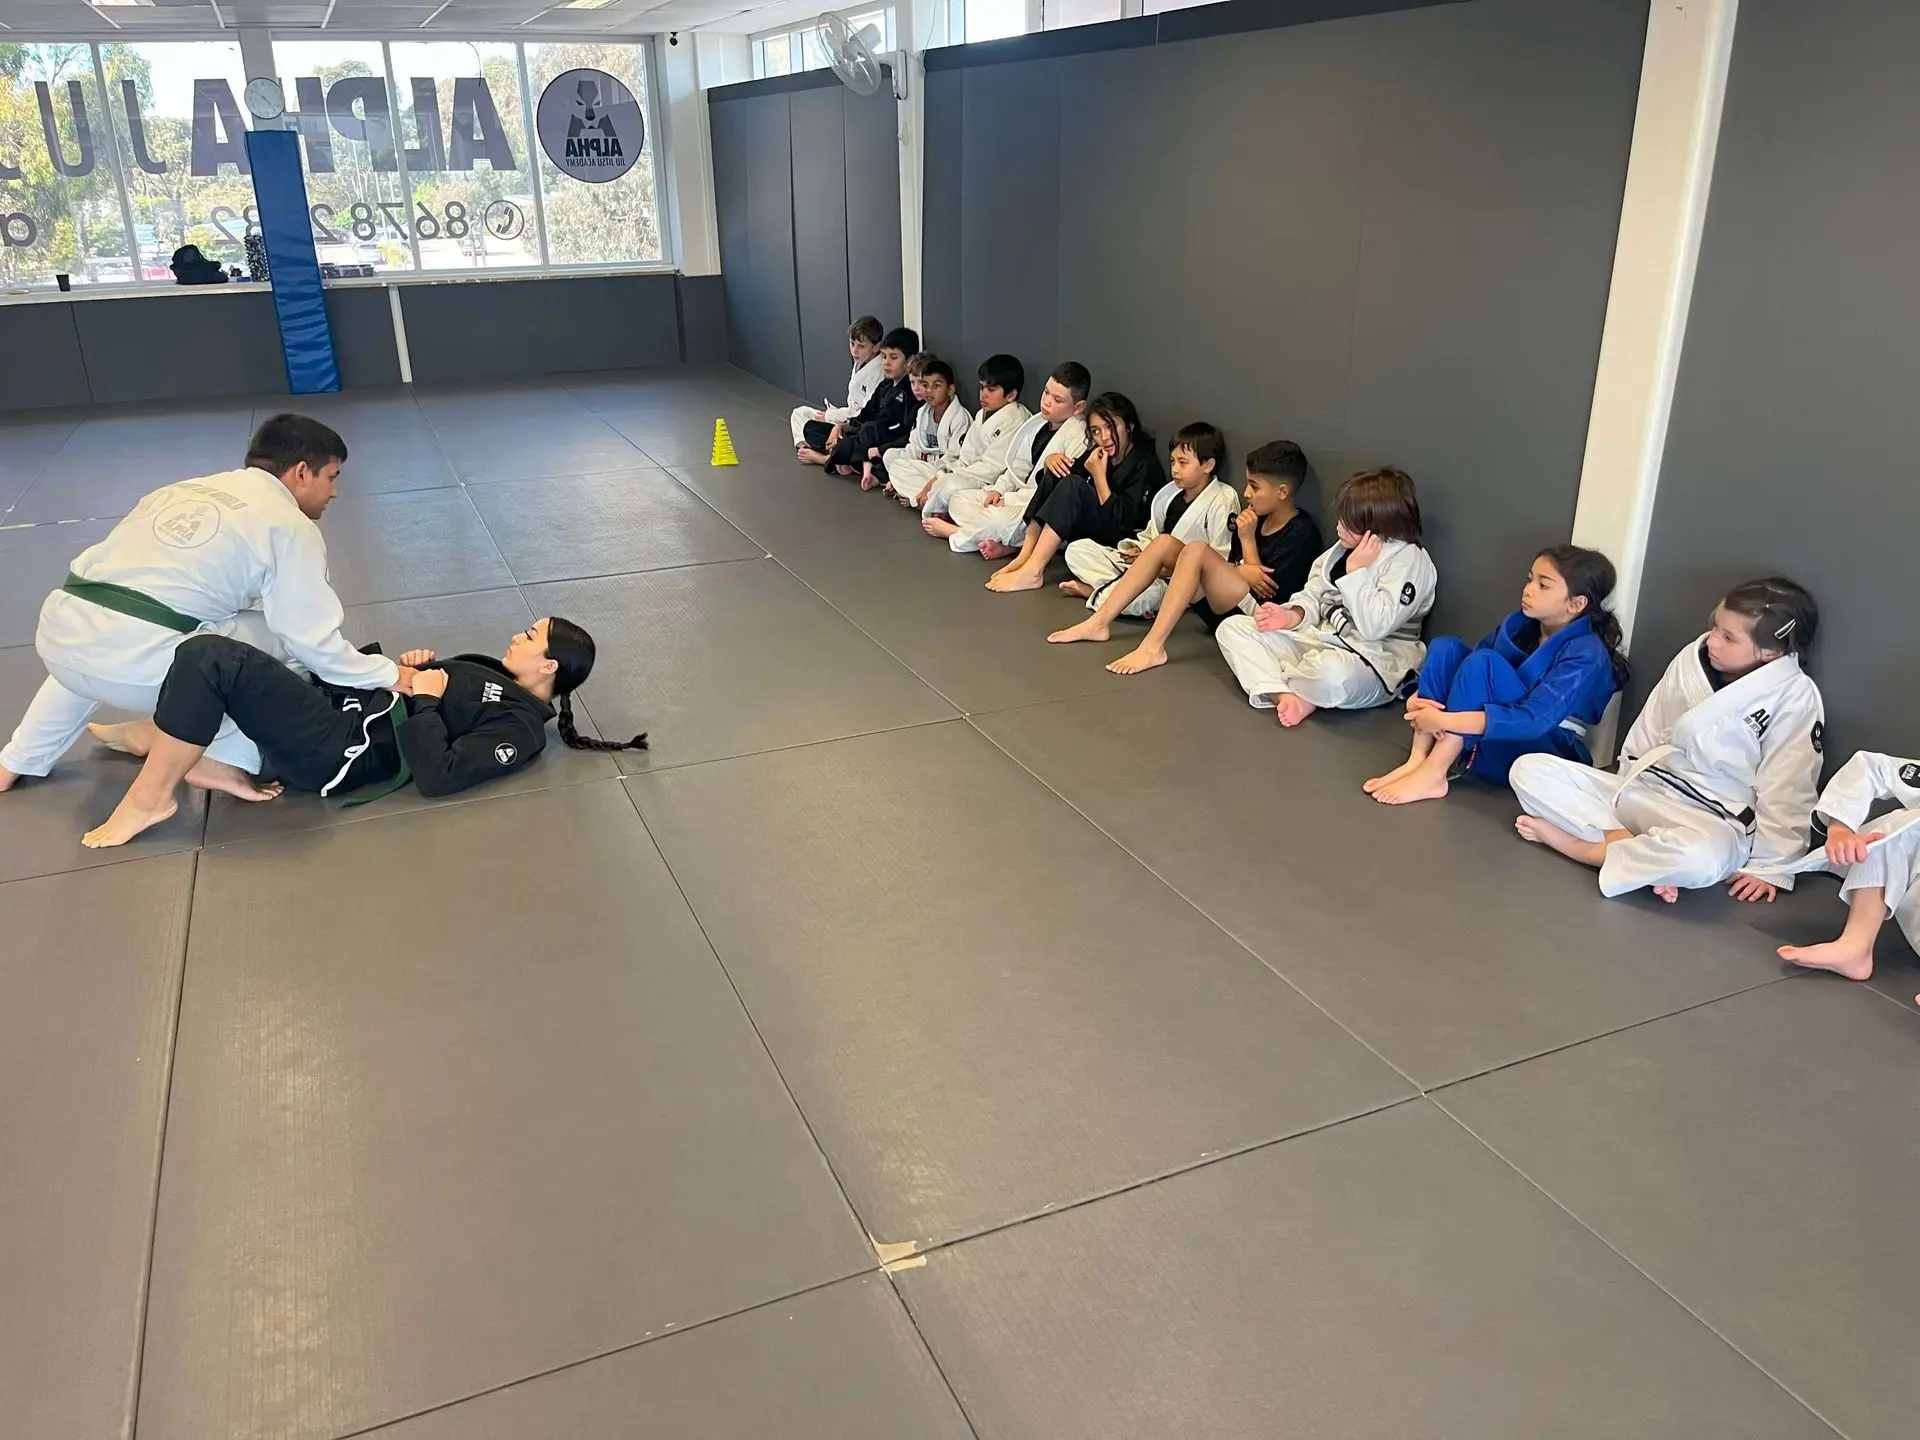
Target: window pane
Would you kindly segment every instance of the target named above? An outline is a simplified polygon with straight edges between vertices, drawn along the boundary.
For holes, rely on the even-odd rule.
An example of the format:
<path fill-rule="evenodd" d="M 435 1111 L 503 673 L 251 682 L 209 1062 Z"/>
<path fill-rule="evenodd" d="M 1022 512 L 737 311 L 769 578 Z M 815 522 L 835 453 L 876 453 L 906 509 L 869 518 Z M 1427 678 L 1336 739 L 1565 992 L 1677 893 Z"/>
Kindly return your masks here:
<path fill-rule="evenodd" d="M 540 145 L 539 166 L 551 261 L 557 265 L 657 261 L 662 258 L 644 52 L 638 45 L 584 42 L 527 45 L 526 55 Z"/>
<path fill-rule="evenodd" d="M 1026 0 L 966 0 L 965 17 L 967 43 L 973 43 L 1019 35 L 1026 32 Z"/>
<path fill-rule="evenodd" d="M 826 68 L 829 64 L 824 28 L 816 25 L 801 31 L 802 55 L 801 68 L 807 70 Z"/>
<path fill-rule="evenodd" d="M 243 237 L 255 214 L 240 98 L 245 84 L 237 42 L 115 44 L 101 45 L 114 122 L 145 276 L 171 284 L 169 261 L 179 245 L 194 244 L 208 258 L 245 269 Z"/>
<path fill-rule="evenodd" d="M 756 42 L 761 60 L 760 75 L 765 77 L 791 74 L 792 64 L 788 34 L 782 34 Z"/>
<path fill-rule="evenodd" d="M 297 117 L 310 218 L 317 256 L 323 265 L 369 268 L 376 273 L 413 268 L 406 230 L 412 221 L 395 148 L 393 109 L 380 45 L 376 42 L 340 43 L 278 42 L 275 57 L 289 114 Z"/>
<path fill-rule="evenodd" d="M 403 94 L 401 128 L 423 269 L 520 268 L 540 262 L 515 46 L 507 43 L 453 42 L 407 43 L 391 45 L 395 79 Z"/>
<path fill-rule="evenodd" d="M 74 283 L 130 283 L 134 277 L 103 108 L 94 73 L 91 47 L 85 44 L 0 45 L 0 283 L 11 287 L 52 287 L 56 272 L 72 275 Z"/>
<path fill-rule="evenodd" d="M 1121 15 L 1121 0 L 1043 0 L 1043 29 L 1052 30 L 1119 19 Z"/>

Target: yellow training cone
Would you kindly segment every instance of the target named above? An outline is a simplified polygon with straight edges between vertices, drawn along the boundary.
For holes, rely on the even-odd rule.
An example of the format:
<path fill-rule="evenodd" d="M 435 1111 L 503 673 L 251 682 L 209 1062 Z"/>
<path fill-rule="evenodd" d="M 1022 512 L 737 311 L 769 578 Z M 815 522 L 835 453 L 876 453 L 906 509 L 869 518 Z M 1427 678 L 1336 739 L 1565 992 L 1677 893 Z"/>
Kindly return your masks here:
<path fill-rule="evenodd" d="M 724 418 L 715 420 L 714 436 L 711 461 L 711 466 L 731 466 L 740 464 Z"/>

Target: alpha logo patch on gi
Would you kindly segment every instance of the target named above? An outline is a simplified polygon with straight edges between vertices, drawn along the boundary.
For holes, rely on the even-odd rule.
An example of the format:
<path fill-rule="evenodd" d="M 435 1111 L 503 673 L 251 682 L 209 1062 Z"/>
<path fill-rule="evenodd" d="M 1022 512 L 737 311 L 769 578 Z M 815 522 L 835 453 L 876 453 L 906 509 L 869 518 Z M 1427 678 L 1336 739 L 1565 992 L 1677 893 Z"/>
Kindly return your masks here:
<path fill-rule="evenodd" d="M 481 698 L 482 703 L 496 703 L 502 700 L 503 694 L 503 687 L 498 682 L 483 682 L 483 688 Z"/>
<path fill-rule="evenodd" d="M 1753 733 L 1756 739 L 1762 739 L 1770 725 L 1772 718 L 1766 709 L 1762 708 L 1748 714 L 1745 718 L 1745 722 Z"/>
<path fill-rule="evenodd" d="M 1411 605 L 1414 601 L 1417 593 L 1415 585 L 1411 582 L 1407 582 L 1403 586 L 1400 597 L 1401 606 Z"/>
<path fill-rule="evenodd" d="M 155 515 L 152 522 L 152 532 L 157 541 L 172 548 L 185 549 L 198 548 L 212 539 L 221 529 L 220 509 L 208 501 L 195 499 L 168 505 Z"/>
<path fill-rule="evenodd" d="M 1824 722 L 1816 722 L 1812 728 L 1810 735 L 1812 747 L 1817 753 L 1823 753 L 1824 745 Z"/>
<path fill-rule="evenodd" d="M 517 751 L 513 744 L 503 743 L 495 746 L 494 755 L 497 762 L 503 766 L 511 764 L 516 757 Z"/>
<path fill-rule="evenodd" d="M 1907 764 L 1902 766 L 1899 772 L 1899 777 L 1902 783 L 1910 787 L 1920 788 L 1920 765 L 1912 764 Z"/>

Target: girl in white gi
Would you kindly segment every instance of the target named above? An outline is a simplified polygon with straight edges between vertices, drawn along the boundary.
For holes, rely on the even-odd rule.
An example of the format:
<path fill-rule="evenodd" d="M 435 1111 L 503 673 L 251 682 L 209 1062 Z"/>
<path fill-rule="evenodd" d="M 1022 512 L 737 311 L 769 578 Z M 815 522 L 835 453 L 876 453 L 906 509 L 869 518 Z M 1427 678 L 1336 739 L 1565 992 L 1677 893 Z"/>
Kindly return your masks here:
<path fill-rule="evenodd" d="M 945 537 L 955 553 L 979 553 L 983 559 L 1009 559 L 1026 532 L 1025 511 L 1037 490 L 1036 476 L 1040 467 L 1057 455 L 1073 461 L 1086 451 L 1088 444 L 1085 416 L 1092 379 L 1085 365 L 1067 361 L 1055 369 L 1041 393 L 1039 413 L 1022 426 L 1009 445 L 1005 470 L 985 491 L 963 490 L 951 496 L 947 519 L 925 523 L 928 532 Z"/>
<path fill-rule="evenodd" d="M 1210 423 L 1199 422 L 1182 427 L 1169 441 L 1170 481 L 1152 497 L 1147 522 L 1137 534 L 1110 547 L 1093 538 L 1074 539 L 1065 548 L 1065 559 L 1075 578 L 1062 582 L 1059 589 L 1087 600 L 1088 609 L 1098 609 L 1115 583 L 1123 578 L 1135 561 L 1153 552 L 1161 558 L 1161 576 L 1123 604 L 1117 613 L 1144 619 L 1157 614 L 1175 560 L 1188 543 L 1199 543 L 1225 556 L 1240 498 L 1231 484 L 1217 474 L 1227 463 L 1224 435 Z"/>
<path fill-rule="evenodd" d="M 1230 614 L 1252 614 L 1262 600 L 1294 593 L 1304 585 L 1322 545 L 1314 518 L 1296 507 L 1293 500 L 1309 469 L 1302 449 L 1290 441 L 1273 441 L 1255 448 L 1246 458 L 1244 483 L 1246 504 L 1231 524 L 1225 556 L 1206 543 L 1186 544 L 1166 535 L 1147 547 L 1121 577 L 1089 601 L 1096 613 L 1078 624 L 1048 635 L 1049 643 L 1109 640 L 1112 621 L 1129 610 L 1135 598 L 1157 585 L 1162 590 L 1152 625 L 1135 650 L 1106 665 L 1110 673 L 1136 674 L 1166 663 L 1166 642 L 1179 621 L 1191 610 L 1213 632 Z"/>
<path fill-rule="evenodd" d="M 1320 707 L 1355 709 L 1380 705 L 1411 686 L 1425 657 L 1421 626 L 1434 602 L 1438 574 L 1421 542 L 1421 517 L 1413 482 L 1403 470 L 1385 468 L 1359 472 L 1341 485 L 1335 500 L 1337 543 L 1316 560 L 1304 587 L 1285 604 L 1262 603 L 1252 615 L 1231 615 L 1217 631 L 1216 641 L 1253 707 L 1273 706 L 1281 726 L 1295 727 Z"/>
<path fill-rule="evenodd" d="M 1777 888 L 1792 887 L 1786 864 L 1804 852 L 1816 796 L 1823 728 L 1823 699 L 1799 662 L 1817 630 L 1818 612 L 1813 597 L 1792 581 L 1772 577 L 1737 585 L 1714 610 L 1711 629 L 1674 657 L 1622 744 L 1617 772 L 1604 772 L 1552 754 L 1525 755 L 1514 762 L 1508 780 L 1526 813 L 1515 822 L 1519 835 L 1599 870 L 1599 890 L 1610 898 L 1646 887 L 1671 904 L 1680 890 L 1705 888 L 1727 881 L 1736 900 L 1773 900 Z"/>
<path fill-rule="evenodd" d="M 1920 762 L 1862 751 L 1839 770 L 1820 795 L 1815 815 L 1827 825 L 1826 845 L 1788 867 L 1794 870 L 1827 869 L 1842 875 L 1841 897 L 1848 903 L 1848 917 L 1840 937 L 1824 944 L 1779 947 L 1781 957 L 1803 967 L 1831 970 L 1857 982 L 1869 979 L 1874 971 L 1874 941 L 1890 914 L 1915 948 L 1920 950 L 1920 823 Z M 1902 808 L 1869 820 L 1874 805 L 1883 800 L 1895 800 Z"/>
<path fill-rule="evenodd" d="M 1016 434 L 1033 414 L 1019 399 L 1025 384 L 1024 368 L 1016 357 L 1005 353 L 989 356 L 977 370 L 978 409 L 957 454 L 943 455 L 917 493 L 908 494 L 905 485 L 896 490 L 902 504 L 922 509 L 924 528 L 939 534 L 927 521 L 947 515 L 951 495 L 965 489 L 983 490 L 1006 473 L 1010 448 Z"/>
<path fill-rule="evenodd" d="M 846 405 L 835 407 L 829 400 L 822 410 L 801 405 L 790 414 L 790 427 L 798 457 L 805 464 L 822 465 L 839 436 L 835 431 L 859 414 L 884 377 L 879 352 L 884 330 L 878 318 L 865 314 L 854 321 L 848 331 L 848 343 L 852 364 Z"/>
<path fill-rule="evenodd" d="M 884 477 L 888 493 L 898 497 L 902 491 L 915 496 L 929 481 L 942 458 L 957 457 L 971 426 L 972 416 L 957 399 L 955 375 L 950 363 L 924 351 L 916 360 L 919 366 L 918 389 L 922 401 L 908 445 L 885 452 L 875 470 Z"/>

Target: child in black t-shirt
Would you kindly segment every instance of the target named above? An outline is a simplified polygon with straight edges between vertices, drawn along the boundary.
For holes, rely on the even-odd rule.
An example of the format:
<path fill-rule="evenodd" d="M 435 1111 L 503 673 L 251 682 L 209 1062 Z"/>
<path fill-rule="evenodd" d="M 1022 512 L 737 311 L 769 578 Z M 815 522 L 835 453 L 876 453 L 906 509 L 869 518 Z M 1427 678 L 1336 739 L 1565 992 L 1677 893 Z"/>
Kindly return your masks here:
<path fill-rule="evenodd" d="M 1190 607 L 1212 629 L 1231 613 L 1251 613 L 1263 601 L 1290 596 L 1300 589 L 1323 546 L 1314 518 L 1296 507 L 1295 500 L 1308 469 L 1301 447 L 1287 440 L 1258 446 L 1246 459 L 1245 506 L 1233 524 L 1227 557 L 1203 543 L 1187 543 L 1175 560 L 1162 604 L 1147 635 L 1135 649 L 1106 667 L 1115 674 L 1132 674 L 1166 663 L 1166 639 Z M 1159 567 L 1136 565 L 1109 590 L 1101 608 L 1086 621 L 1048 636 L 1053 643 L 1110 639 L 1110 623 L 1135 596 L 1159 578 Z"/>

